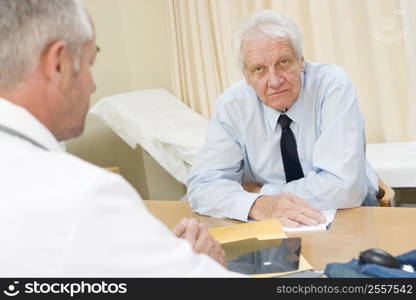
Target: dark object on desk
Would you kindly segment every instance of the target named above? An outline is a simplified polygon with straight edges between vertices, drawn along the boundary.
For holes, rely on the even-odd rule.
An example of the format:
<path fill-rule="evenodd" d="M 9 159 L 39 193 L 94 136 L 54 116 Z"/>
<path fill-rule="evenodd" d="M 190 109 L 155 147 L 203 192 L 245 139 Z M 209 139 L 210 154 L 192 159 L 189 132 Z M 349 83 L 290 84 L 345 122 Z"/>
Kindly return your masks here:
<path fill-rule="evenodd" d="M 380 249 L 376 249 L 372 248 L 364 251 L 360 253 L 359 259 L 361 264 L 375 264 L 386 267 L 393 268 L 402 269 L 402 264 L 394 257 L 390 254 L 385 251 Z"/>
<path fill-rule="evenodd" d="M 324 276 L 323 271 L 304 271 L 302 272 L 297 272 L 285 275 L 277 276 L 274 278 L 326 278 L 326 276 Z"/>
<path fill-rule="evenodd" d="M 228 262 L 228 269 L 231 271 L 247 274 L 255 274 L 276 273 L 293 271 L 297 270 L 299 266 L 301 247 L 301 238 L 284 238 L 282 239 L 267 240 L 249 239 L 223 244 L 222 247 L 226 251 L 227 257 L 233 257 Z"/>
<path fill-rule="evenodd" d="M 416 278 L 416 272 L 408 270 L 416 269 L 416 249 L 398 256 L 394 258 L 404 267 L 400 268 L 394 268 L 372 263 L 364 263 L 360 260 L 354 259 L 347 263 L 332 263 L 327 265 L 324 272 L 326 276 L 334 278 L 344 278 L 348 277 L 357 278 L 369 277 L 392 278 Z"/>

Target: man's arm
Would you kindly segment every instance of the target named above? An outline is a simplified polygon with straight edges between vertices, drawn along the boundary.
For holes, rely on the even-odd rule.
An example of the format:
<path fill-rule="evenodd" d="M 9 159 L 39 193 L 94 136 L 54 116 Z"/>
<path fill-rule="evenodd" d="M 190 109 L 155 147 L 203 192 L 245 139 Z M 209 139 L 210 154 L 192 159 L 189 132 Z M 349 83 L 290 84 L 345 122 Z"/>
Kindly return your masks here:
<path fill-rule="evenodd" d="M 184 239 L 175 237 L 169 229 L 147 211 L 142 201 L 132 187 L 125 182 L 118 176 L 111 174 L 100 174 L 89 186 L 89 194 L 83 206 L 79 208 L 79 217 L 73 225 L 73 231 L 67 239 L 67 247 L 65 252 L 62 256 L 62 274 L 69 276 L 89 276 L 100 277 L 104 276 L 141 277 L 231 277 L 239 275 L 228 271 L 215 261 L 206 255 L 197 253 L 192 250 L 192 243 L 187 241 L 193 239 L 197 243 L 201 243 L 193 247 L 201 253 L 212 254 L 218 258 L 222 256 L 215 243 L 206 243 L 211 242 L 210 237 L 206 236 L 203 229 L 196 231 L 197 236 L 192 236 L 195 231 L 189 232 Z"/>
<path fill-rule="evenodd" d="M 233 218 L 245 221 L 250 217 L 259 220 L 270 218 L 278 218 L 284 225 L 293 226 L 304 224 L 310 225 L 325 222 L 323 215 L 302 199 L 288 193 L 272 197 L 264 196 L 256 189 L 243 188 L 241 184 L 243 168 L 243 150 L 237 129 L 239 125 L 231 123 L 239 117 L 230 118 L 221 106 L 216 112 L 210 123 L 206 142 L 197 157 L 188 179 L 188 197 L 193 209 L 199 213 L 213 216 Z"/>
<path fill-rule="evenodd" d="M 205 224 L 199 222 L 195 219 L 187 219 L 185 218 L 171 230 L 176 237 L 182 238 L 188 241 L 191 245 L 193 250 L 197 253 L 206 254 L 218 262 L 226 268 L 227 264 L 225 256 L 225 251 L 221 247 L 219 243 L 211 236 Z"/>
<path fill-rule="evenodd" d="M 226 217 L 246 221 L 248 217 L 249 211 L 253 203 L 261 194 L 257 193 L 252 193 L 245 191 L 241 185 L 243 170 L 243 151 L 237 128 L 232 122 L 232 119 L 227 113 L 223 107 L 218 107 L 209 123 L 206 142 L 199 152 L 195 160 L 187 181 L 188 197 L 193 210 L 199 213 L 219 217 Z"/>

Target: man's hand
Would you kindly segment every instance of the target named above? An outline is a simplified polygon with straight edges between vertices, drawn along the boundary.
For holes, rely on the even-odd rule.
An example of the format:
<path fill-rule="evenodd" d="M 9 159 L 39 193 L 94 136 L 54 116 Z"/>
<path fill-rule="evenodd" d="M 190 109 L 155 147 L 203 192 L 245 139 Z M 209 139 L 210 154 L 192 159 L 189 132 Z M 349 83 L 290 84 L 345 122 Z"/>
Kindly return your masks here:
<path fill-rule="evenodd" d="M 191 245 L 193 250 L 197 253 L 203 253 L 208 255 L 215 260 L 224 266 L 227 266 L 227 262 L 225 256 L 225 252 L 217 241 L 213 239 L 208 230 L 205 224 L 199 222 L 195 219 L 187 219 L 185 218 L 178 224 L 172 229 L 173 234 L 178 237 L 187 240 Z"/>
<path fill-rule="evenodd" d="M 290 193 L 283 193 L 278 195 L 266 196 L 261 196 L 255 201 L 250 210 L 249 215 L 252 219 L 260 220 L 276 218 L 285 226 L 292 227 L 296 227 L 303 224 L 312 226 L 325 223 L 326 219 L 320 211 L 304 200 Z"/>

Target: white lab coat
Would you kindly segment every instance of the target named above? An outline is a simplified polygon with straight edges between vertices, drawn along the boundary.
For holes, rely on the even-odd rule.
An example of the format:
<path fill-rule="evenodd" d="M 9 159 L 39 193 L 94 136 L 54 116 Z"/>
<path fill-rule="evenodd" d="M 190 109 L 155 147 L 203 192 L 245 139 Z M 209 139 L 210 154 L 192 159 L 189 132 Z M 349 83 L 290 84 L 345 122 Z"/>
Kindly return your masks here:
<path fill-rule="evenodd" d="M 0 131 L 0 273 L 1 277 L 190 277 L 228 277 L 237 275 L 226 270 L 208 256 L 195 254 L 187 241 L 174 237 L 168 229 L 147 211 L 140 197 L 132 187 L 118 175 L 106 171 L 62 151 L 54 136 L 32 115 L 26 110 L 0 98 L 0 124 L 28 137 L 47 148 L 47 151 L 20 137 Z"/>

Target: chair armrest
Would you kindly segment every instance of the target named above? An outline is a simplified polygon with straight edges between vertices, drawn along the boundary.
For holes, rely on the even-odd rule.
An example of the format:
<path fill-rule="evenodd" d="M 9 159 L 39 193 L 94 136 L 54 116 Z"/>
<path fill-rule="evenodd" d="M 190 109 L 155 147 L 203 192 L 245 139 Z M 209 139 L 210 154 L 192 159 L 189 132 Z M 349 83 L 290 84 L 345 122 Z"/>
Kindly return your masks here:
<path fill-rule="evenodd" d="M 393 189 L 385 184 L 380 178 L 379 181 L 379 193 L 377 197 L 379 205 L 382 207 L 390 207 L 395 206 L 395 202 L 394 199 L 395 193 Z"/>

